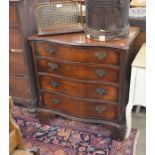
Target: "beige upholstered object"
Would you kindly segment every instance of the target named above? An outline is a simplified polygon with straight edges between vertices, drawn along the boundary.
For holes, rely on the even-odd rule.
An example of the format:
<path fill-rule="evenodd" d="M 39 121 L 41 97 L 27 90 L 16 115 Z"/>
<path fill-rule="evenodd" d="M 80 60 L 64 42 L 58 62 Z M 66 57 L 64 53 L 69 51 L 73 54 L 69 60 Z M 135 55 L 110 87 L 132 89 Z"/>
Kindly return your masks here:
<path fill-rule="evenodd" d="M 21 149 L 20 151 L 20 149 L 16 149 L 11 155 L 35 155 L 32 153 Z"/>
<path fill-rule="evenodd" d="M 14 104 L 12 98 L 13 97 L 9 97 L 9 116 L 10 114 L 9 119 L 9 155 L 39 155 L 39 153 L 37 149 L 38 148 L 33 148 L 32 150 L 28 151 L 26 151 L 24 147 L 23 138 L 19 127 L 12 117 L 11 116 L 11 109 L 13 108 Z"/>
<path fill-rule="evenodd" d="M 13 152 L 16 147 L 21 148 L 19 149 L 24 149 L 24 145 L 20 129 L 18 125 L 16 123 L 11 116 L 11 115 L 10 113 L 9 120 L 9 150 L 10 154 Z M 9 112 L 10 112 L 14 105 L 13 101 L 11 97 L 9 97 Z"/>
<path fill-rule="evenodd" d="M 132 0 L 130 4 L 130 6 L 137 7 L 146 7 L 146 0 Z"/>

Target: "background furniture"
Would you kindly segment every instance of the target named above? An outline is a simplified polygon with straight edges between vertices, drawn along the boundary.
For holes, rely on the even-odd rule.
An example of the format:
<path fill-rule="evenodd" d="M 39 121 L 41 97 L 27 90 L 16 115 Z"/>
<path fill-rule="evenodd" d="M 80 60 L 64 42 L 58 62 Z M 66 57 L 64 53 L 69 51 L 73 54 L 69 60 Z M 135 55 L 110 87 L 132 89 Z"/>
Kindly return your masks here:
<path fill-rule="evenodd" d="M 136 26 L 140 27 L 140 32 L 138 36 L 135 41 L 135 50 L 138 51 L 139 51 L 140 47 L 141 49 L 142 44 L 146 42 L 146 16 L 144 17 L 138 17 L 138 15 L 136 15 L 141 11 L 137 11 L 137 14 L 134 15 L 136 16 L 132 16 L 134 17 L 129 16 L 129 22 L 130 26 Z M 143 10 L 145 8 L 146 4 L 146 0 L 132 0 L 130 4 L 131 7 L 139 8 L 140 6 Z"/>
<path fill-rule="evenodd" d="M 125 109 L 128 98 L 130 71 L 131 62 L 138 51 L 134 51 L 134 41 L 139 32 L 139 28 L 131 27 L 128 38 L 119 39 L 102 42 L 94 41 L 86 38 L 84 33 L 77 33 L 48 36 L 39 36 L 35 34 L 29 38 L 33 53 L 33 58 L 35 65 L 35 70 L 40 102 L 38 108 L 40 120 L 43 122 L 47 122 L 52 114 L 57 114 L 67 118 L 81 121 L 99 123 L 104 124 L 106 128 L 110 130 L 114 138 L 119 139 L 123 138 L 125 131 Z"/>
<path fill-rule="evenodd" d="M 138 18 L 138 17 L 133 18 L 129 17 L 129 22 L 130 26 L 135 26 L 140 27 L 140 34 L 139 32 L 138 36 L 135 41 L 135 50 L 138 51 L 139 51 L 139 50 L 143 44 L 144 43 L 146 42 L 146 17 L 142 18 Z"/>
<path fill-rule="evenodd" d="M 16 103 L 21 104 L 28 107 L 30 106 L 32 107 L 36 105 L 37 99 L 35 84 L 35 82 L 33 72 L 33 66 L 31 53 L 30 49 L 28 45 L 27 38 L 29 36 L 33 33 L 36 32 L 36 25 L 35 21 L 34 12 L 33 1 L 29 0 L 10 0 L 9 3 L 9 34 L 10 32 L 9 39 L 9 68 L 9 72 L 10 94 L 15 102 Z"/>
<path fill-rule="evenodd" d="M 18 126 L 11 116 L 11 109 L 12 109 L 14 105 L 13 102 L 12 97 L 9 97 L 9 116 L 10 114 L 9 119 L 9 154 L 12 155 L 39 155 L 36 148 L 32 148 L 34 149 L 30 151 L 25 150 L 22 136 L 19 126 Z"/>
<path fill-rule="evenodd" d="M 132 7 L 146 7 L 146 0 L 132 0 L 130 4 Z"/>
<path fill-rule="evenodd" d="M 145 68 L 146 64 L 145 66 L 146 45 L 144 43 L 137 55 L 132 64 L 132 72 L 131 77 L 130 90 L 129 101 L 126 110 L 126 116 L 127 128 L 126 137 L 127 139 L 129 135 L 131 130 L 132 118 L 132 109 L 134 105 L 139 105 L 146 106 L 146 100 L 145 102 L 146 97 L 145 86 Z"/>

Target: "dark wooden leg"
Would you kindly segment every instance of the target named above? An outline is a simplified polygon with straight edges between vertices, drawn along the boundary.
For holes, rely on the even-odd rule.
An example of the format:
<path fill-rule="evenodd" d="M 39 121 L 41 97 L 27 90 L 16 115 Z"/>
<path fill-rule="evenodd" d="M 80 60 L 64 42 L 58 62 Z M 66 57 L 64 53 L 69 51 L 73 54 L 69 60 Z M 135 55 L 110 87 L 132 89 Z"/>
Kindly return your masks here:
<path fill-rule="evenodd" d="M 125 125 L 124 127 L 122 126 L 116 129 L 115 130 L 112 135 L 113 139 L 119 141 L 120 141 L 124 140 L 125 136 L 126 129 Z"/>
<path fill-rule="evenodd" d="M 116 125 L 111 126 L 107 125 L 103 125 L 104 128 L 109 130 L 110 132 L 109 136 L 114 140 L 120 141 L 124 140 L 125 136 L 126 128 L 125 124 L 123 127 L 123 125 L 119 125 L 115 126 Z"/>
<path fill-rule="evenodd" d="M 42 124 L 49 124 L 50 120 L 50 117 L 55 117 L 55 114 L 52 113 L 51 110 L 45 109 L 38 109 L 38 116 L 41 123 Z"/>

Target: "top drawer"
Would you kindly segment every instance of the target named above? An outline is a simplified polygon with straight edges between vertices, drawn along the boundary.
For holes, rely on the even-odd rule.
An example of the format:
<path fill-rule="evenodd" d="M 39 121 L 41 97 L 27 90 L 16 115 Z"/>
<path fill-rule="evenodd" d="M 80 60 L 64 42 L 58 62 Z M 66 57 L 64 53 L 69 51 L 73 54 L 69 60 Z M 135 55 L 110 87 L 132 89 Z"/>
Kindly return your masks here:
<path fill-rule="evenodd" d="M 112 49 L 103 48 L 91 47 L 82 47 L 65 46 L 61 46 L 53 43 L 41 42 L 40 41 L 36 43 L 37 52 L 36 53 L 37 56 L 44 56 L 49 57 L 58 58 L 71 61 L 77 62 L 94 63 L 102 63 L 106 64 L 119 65 L 120 60 L 119 57 L 119 51 L 116 51 Z"/>
<path fill-rule="evenodd" d="M 17 12 L 16 3 L 10 2 L 9 5 L 9 24 L 10 26 L 19 25 L 19 22 Z"/>

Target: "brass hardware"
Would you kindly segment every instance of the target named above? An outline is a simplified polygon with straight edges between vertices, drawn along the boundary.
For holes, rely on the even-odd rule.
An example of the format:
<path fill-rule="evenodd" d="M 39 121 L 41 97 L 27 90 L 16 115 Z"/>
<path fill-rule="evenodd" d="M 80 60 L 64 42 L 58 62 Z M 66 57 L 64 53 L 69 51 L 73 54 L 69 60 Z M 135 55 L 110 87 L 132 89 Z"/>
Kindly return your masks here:
<path fill-rule="evenodd" d="M 95 52 L 95 57 L 101 60 L 107 57 L 107 54 L 102 52 Z"/>
<path fill-rule="evenodd" d="M 106 107 L 102 106 L 96 106 L 95 109 L 97 113 L 101 113 L 106 111 Z"/>
<path fill-rule="evenodd" d="M 27 74 L 15 74 L 16 77 L 21 78 L 27 78 Z"/>
<path fill-rule="evenodd" d="M 60 84 L 60 83 L 56 81 L 50 81 L 50 85 L 54 87 L 55 88 L 61 85 Z"/>
<path fill-rule="evenodd" d="M 46 49 L 49 55 L 50 53 L 50 55 L 56 52 L 56 49 L 47 47 Z"/>
<path fill-rule="evenodd" d="M 9 49 L 10 53 L 23 53 L 23 49 Z"/>
<path fill-rule="evenodd" d="M 101 95 L 105 95 L 106 94 L 106 90 L 101 88 L 97 88 L 96 91 L 97 94 Z"/>
<path fill-rule="evenodd" d="M 53 100 L 52 98 L 52 103 L 55 104 L 59 104 L 60 102 L 60 100 L 55 98 Z"/>
<path fill-rule="evenodd" d="M 97 76 L 101 77 L 106 75 L 108 73 L 103 69 L 96 69 L 95 73 L 96 73 Z"/>
<path fill-rule="evenodd" d="M 51 70 L 54 70 L 58 68 L 58 65 L 55 63 L 48 63 L 48 67 L 49 66 Z"/>

